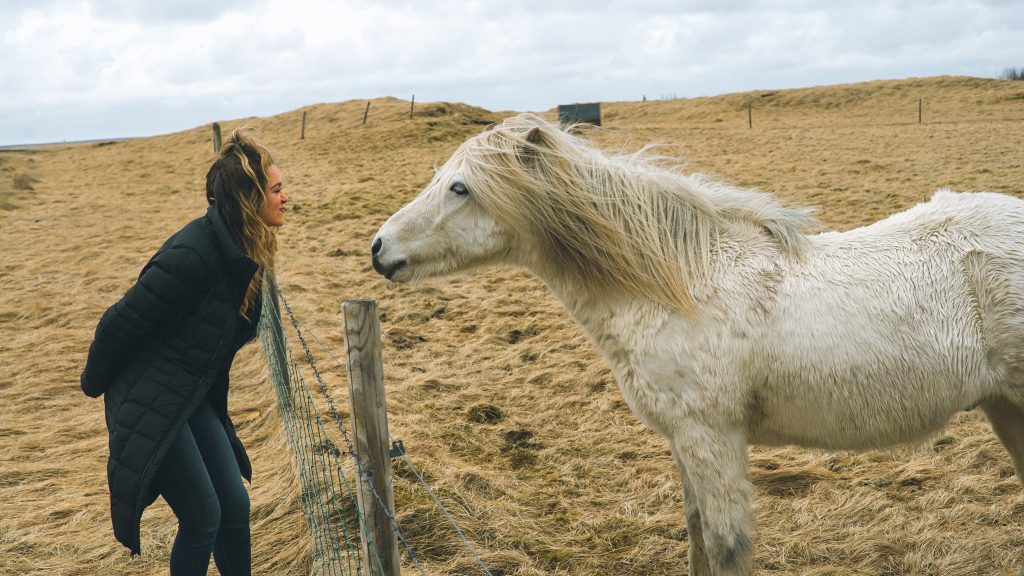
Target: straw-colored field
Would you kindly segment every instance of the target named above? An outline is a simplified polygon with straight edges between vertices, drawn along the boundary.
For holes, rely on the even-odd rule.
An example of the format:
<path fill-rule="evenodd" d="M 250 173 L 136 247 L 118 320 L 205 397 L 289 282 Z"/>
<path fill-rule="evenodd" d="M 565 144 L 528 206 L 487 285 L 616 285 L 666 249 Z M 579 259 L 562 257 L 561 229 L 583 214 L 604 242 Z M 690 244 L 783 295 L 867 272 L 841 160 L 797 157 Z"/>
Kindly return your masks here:
<path fill-rule="evenodd" d="M 685 573 L 687 541 L 679 482 L 665 443 L 633 418 L 597 352 L 538 280 L 518 270 L 488 270 L 416 287 L 390 285 L 370 270 L 367 247 L 386 217 L 414 196 L 460 142 L 508 113 L 493 113 L 457 104 L 418 104 L 412 120 L 406 100 L 374 99 L 366 126 L 361 125 L 365 102 L 317 105 L 273 117 L 226 121 L 224 129 L 247 124 L 276 152 L 292 208 L 280 237 L 279 280 L 296 314 L 343 358 L 340 302 L 371 297 L 380 302 L 391 428 L 496 575 L 645 575 Z M 163 574 L 176 526 L 161 500 L 143 518 L 143 556 L 132 560 L 111 536 L 105 478 L 106 439 L 101 402 L 81 395 L 77 382 L 94 326 L 103 310 L 120 296 L 165 237 L 204 211 L 203 176 L 213 157 L 209 126 L 157 138 L 0 152 L 0 324 L 0 574 L 124 575 Z M 1024 194 L 1024 82 L 942 77 L 676 100 L 603 104 L 604 130 L 595 136 L 608 148 L 630 152 L 649 142 L 662 142 L 661 153 L 684 158 L 692 170 L 776 194 L 792 205 L 816 205 L 819 219 L 838 230 L 865 224 L 927 198 L 939 187 Z M 1024 565 L 1024 493 L 1006 455 L 979 413 L 958 414 L 944 434 L 923 445 L 885 453 L 837 454 L 795 449 L 750 449 L 751 471 L 756 490 L 756 572 L 774 575 L 1016 574 Z M 253 507 L 254 564 L 257 574 L 303 574 L 308 557 L 294 471 L 258 346 L 245 348 L 233 371 L 232 413 L 254 462 Z M 471 558 L 421 492 L 398 471 L 395 488 L 399 519 L 430 575 L 480 574 Z M 321 367 L 339 405 L 347 406 L 345 371 L 325 361 Z M 298 139 L 302 110 L 309 112 L 305 140 Z M 753 128 L 748 128 L 747 102 L 752 101 Z M 923 99 L 923 124 L 918 124 L 918 100 Z"/>

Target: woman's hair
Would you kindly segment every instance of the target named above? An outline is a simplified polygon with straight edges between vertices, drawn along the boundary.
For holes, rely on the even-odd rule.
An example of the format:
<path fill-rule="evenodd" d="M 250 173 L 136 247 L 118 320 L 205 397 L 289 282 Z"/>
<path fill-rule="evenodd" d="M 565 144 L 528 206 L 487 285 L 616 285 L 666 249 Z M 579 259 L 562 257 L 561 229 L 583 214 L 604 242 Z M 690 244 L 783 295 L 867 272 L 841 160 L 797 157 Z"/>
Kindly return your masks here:
<path fill-rule="evenodd" d="M 266 200 L 267 171 L 275 163 L 270 151 L 243 130 L 234 130 L 221 149 L 218 158 L 209 169 L 206 178 L 206 192 L 208 203 L 217 205 L 231 236 L 244 253 L 258 264 L 260 268 L 253 278 L 246 292 L 240 311 L 246 319 L 261 291 L 264 272 L 272 273 L 274 256 L 276 251 L 276 232 L 263 221 L 262 213 Z"/>

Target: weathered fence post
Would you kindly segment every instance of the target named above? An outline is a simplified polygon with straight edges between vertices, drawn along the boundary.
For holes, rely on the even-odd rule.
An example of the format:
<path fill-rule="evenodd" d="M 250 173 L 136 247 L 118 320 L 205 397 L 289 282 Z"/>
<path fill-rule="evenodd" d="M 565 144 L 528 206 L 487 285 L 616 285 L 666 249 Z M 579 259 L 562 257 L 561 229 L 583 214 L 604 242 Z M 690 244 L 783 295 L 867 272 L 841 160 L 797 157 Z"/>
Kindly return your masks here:
<path fill-rule="evenodd" d="M 394 505 L 385 394 L 384 387 L 380 327 L 376 300 L 353 300 L 342 303 L 348 363 L 347 363 L 356 453 L 361 471 L 357 493 L 358 505 L 365 518 L 362 537 L 362 548 L 367 567 L 378 561 L 380 573 L 386 576 L 400 576 L 400 559 L 395 532 L 389 522 Z"/>
<path fill-rule="evenodd" d="M 748 128 L 752 129 L 752 101 L 748 101 Z"/>
<path fill-rule="evenodd" d="M 221 136 L 221 129 L 219 123 L 214 122 L 212 126 L 213 134 L 213 144 L 215 153 L 219 153 L 221 146 L 222 141 Z"/>
<path fill-rule="evenodd" d="M 410 114 L 410 119 L 414 118 L 413 117 L 414 108 L 415 102 L 415 95 L 413 94 L 411 99 Z"/>
<path fill-rule="evenodd" d="M 366 107 L 364 111 L 363 121 L 362 124 L 365 125 L 367 121 L 369 109 L 370 109 L 371 101 L 367 101 Z"/>
<path fill-rule="evenodd" d="M 306 125 L 307 111 L 303 111 L 302 120 L 300 139 L 304 141 L 305 131 Z"/>
<path fill-rule="evenodd" d="M 919 98 L 918 114 L 918 118 L 919 124 L 922 123 L 922 107 L 923 109 L 922 101 L 924 100 Z"/>

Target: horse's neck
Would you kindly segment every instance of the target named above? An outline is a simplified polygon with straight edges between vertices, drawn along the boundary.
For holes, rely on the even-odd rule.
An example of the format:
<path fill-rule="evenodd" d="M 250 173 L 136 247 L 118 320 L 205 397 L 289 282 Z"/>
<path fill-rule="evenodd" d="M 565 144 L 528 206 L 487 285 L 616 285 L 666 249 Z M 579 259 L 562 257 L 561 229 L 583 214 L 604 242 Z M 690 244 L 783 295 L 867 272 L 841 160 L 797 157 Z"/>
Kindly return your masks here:
<path fill-rule="evenodd" d="M 630 332 L 629 336 L 643 340 L 645 336 L 656 332 L 667 317 L 672 316 L 684 324 L 710 314 L 717 316 L 739 313 L 770 286 L 749 286 L 750 278 L 761 278 L 763 274 L 752 272 L 756 270 L 771 270 L 776 274 L 786 259 L 777 247 L 762 231 L 751 224 L 729 228 L 715 239 L 711 248 L 709 275 L 689 287 L 693 300 L 693 309 L 686 311 L 680 311 L 656 302 L 640 302 L 623 293 L 597 290 L 541 261 L 526 265 L 541 278 L 607 356 L 613 355 L 615 347 L 631 347 L 623 332 Z M 699 337 L 696 327 L 692 336 Z M 708 322 L 697 322 L 702 326 L 707 326 Z"/>
<path fill-rule="evenodd" d="M 655 328 L 656 320 L 673 313 L 666 307 L 653 302 L 637 302 L 624 294 L 594 291 L 592 287 L 584 286 L 576 279 L 554 274 L 545 274 L 535 271 L 552 291 L 590 338 L 601 350 L 614 369 L 622 367 L 616 365 L 628 361 L 635 350 L 635 343 Z"/>

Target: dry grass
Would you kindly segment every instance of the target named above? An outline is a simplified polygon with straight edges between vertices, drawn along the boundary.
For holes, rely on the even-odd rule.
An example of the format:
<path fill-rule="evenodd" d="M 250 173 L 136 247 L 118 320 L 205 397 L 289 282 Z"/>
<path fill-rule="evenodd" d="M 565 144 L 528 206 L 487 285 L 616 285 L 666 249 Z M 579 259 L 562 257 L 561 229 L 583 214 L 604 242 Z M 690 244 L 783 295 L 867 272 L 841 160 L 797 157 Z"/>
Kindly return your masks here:
<path fill-rule="evenodd" d="M 519 270 L 489 270 L 416 288 L 387 284 L 369 268 L 367 253 L 372 235 L 387 216 L 411 198 L 460 142 L 504 115 L 455 104 L 420 104 L 416 118 L 408 120 L 408 101 L 375 99 L 367 126 L 361 126 L 364 101 L 310 106 L 305 140 L 298 140 L 302 111 L 223 123 L 224 129 L 250 124 L 276 152 L 294 208 L 283 231 L 280 280 L 296 313 L 340 355 L 342 348 L 340 301 L 376 297 L 381 309 L 391 427 L 496 575 L 639 575 L 685 573 L 687 540 L 677 476 L 664 442 L 631 416 L 597 352 L 538 281 Z M 132 575 L 164 573 L 175 522 L 161 502 L 143 518 L 143 557 L 131 561 L 110 535 L 105 484 L 105 436 L 100 402 L 82 397 L 76 385 L 92 330 L 101 312 L 129 286 L 143 263 L 166 236 L 203 211 L 202 178 L 212 156 L 209 126 L 161 137 L 0 154 L 0 224 L 5 241 L 0 260 L 0 319 L 5 333 L 0 346 L 0 574 Z M 686 157 L 692 169 L 777 194 L 793 205 L 819 205 L 818 217 L 837 230 L 861 225 L 923 200 L 939 187 L 1024 194 L 1024 84 L 946 77 L 665 101 L 605 103 L 602 144 L 627 151 L 656 140 L 665 154 Z M 757 572 L 774 575 L 1018 574 L 1024 535 L 1024 494 L 1001 447 L 979 415 L 959 414 L 944 435 L 923 446 L 885 453 L 835 454 L 793 449 L 751 449 L 758 526 Z M 308 554 L 289 453 L 257 345 L 244 349 L 233 373 L 232 410 L 254 461 L 253 508 L 255 567 L 260 574 L 302 574 Z M 398 466 L 395 487 L 400 520 L 431 575 L 481 573 L 408 472 Z M 335 367 L 323 372 L 340 405 L 347 404 L 344 371 Z M 31 191 L 13 186 L 20 174 L 32 175 Z M 747 128 L 747 102 L 752 102 L 754 128 Z M 923 99 L 924 124 L 917 124 L 918 99 Z"/>

